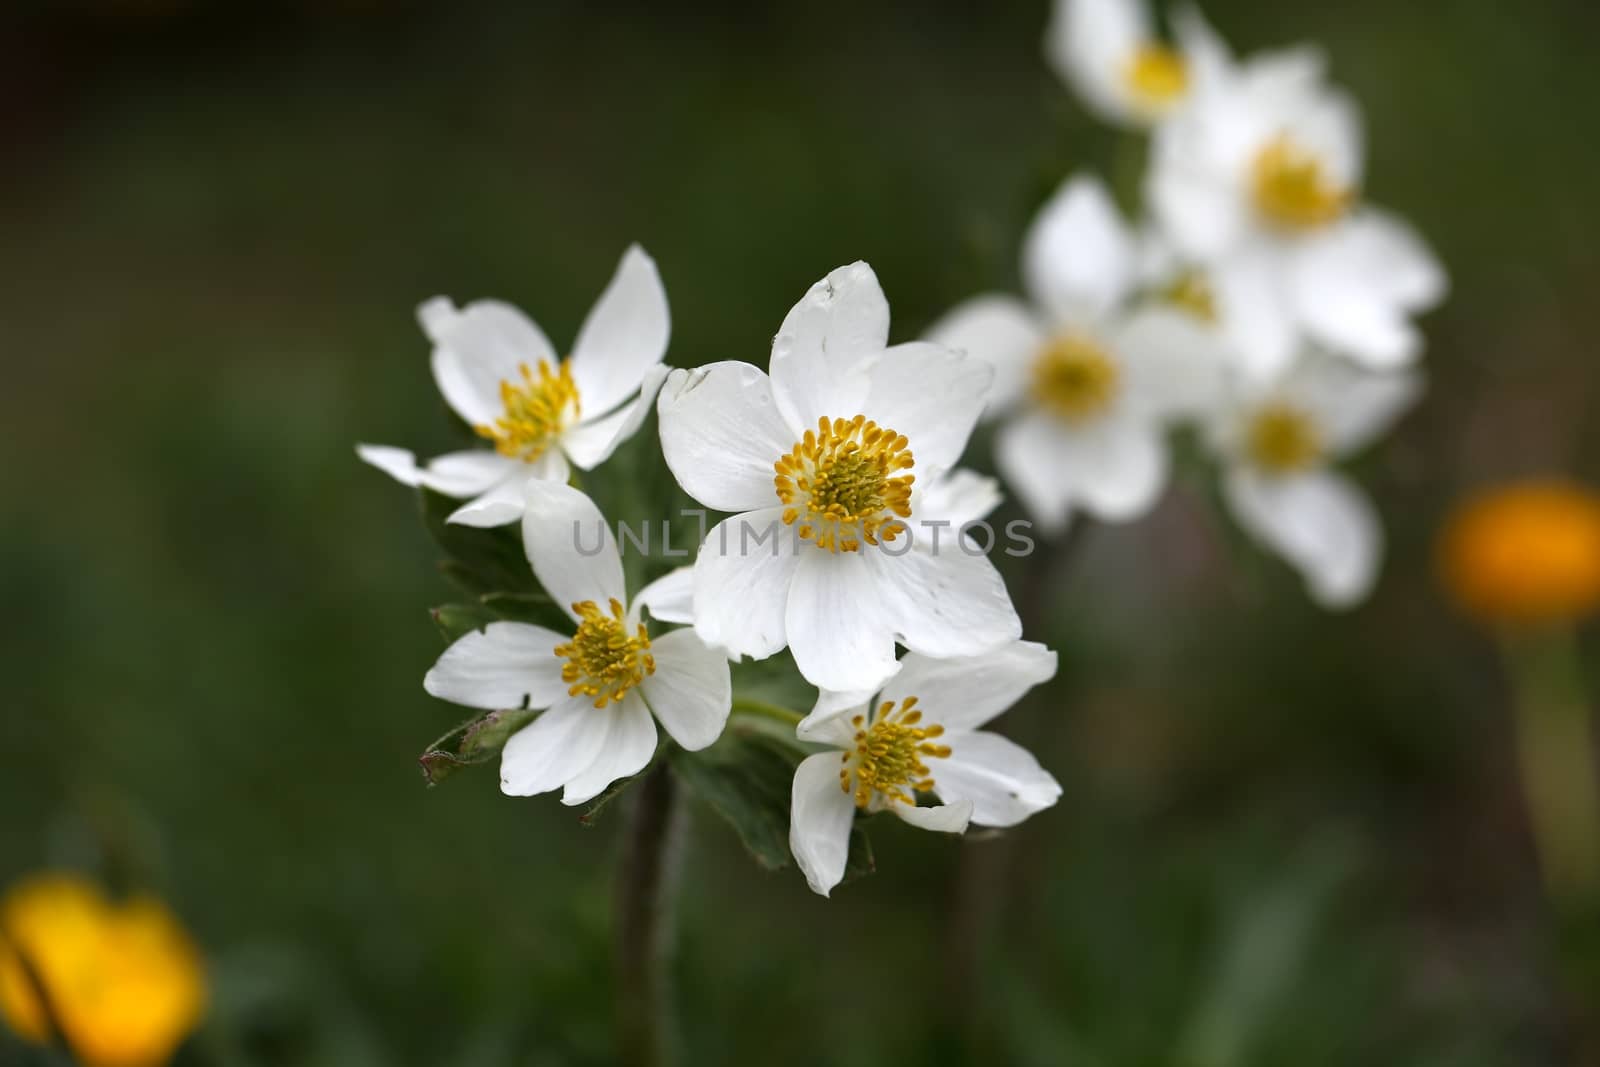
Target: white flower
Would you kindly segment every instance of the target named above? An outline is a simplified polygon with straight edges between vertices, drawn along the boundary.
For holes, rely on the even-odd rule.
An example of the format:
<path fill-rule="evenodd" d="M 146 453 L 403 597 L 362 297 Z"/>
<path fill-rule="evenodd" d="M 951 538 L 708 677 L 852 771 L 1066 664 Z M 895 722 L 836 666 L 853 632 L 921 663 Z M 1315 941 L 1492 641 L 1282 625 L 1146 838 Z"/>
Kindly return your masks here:
<path fill-rule="evenodd" d="M 687 627 L 651 637 L 640 613 L 647 608 L 654 620 L 685 621 L 685 574 L 674 573 L 650 584 L 629 605 L 618 548 L 597 507 L 581 492 L 559 481 L 528 479 L 523 534 L 528 559 L 543 588 L 571 617 L 575 631 L 566 634 L 522 622 L 496 622 L 451 644 L 424 680 L 429 694 L 463 705 L 488 710 L 525 707 L 547 709 L 508 741 L 502 753 L 501 784 L 506 795 L 528 796 L 564 787 L 563 804 L 581 804 L 602 792 L 612 782 L 639 772 L 652 758 L 658 740 L 651 713 L 682 748 L 704 749 L 720 735 L 732 706 L 727 657 L 708 647 Z"/>
<path fill-rule="evenodd" d="M 441 296 L 419 307 L 419 322 L 434 344 L 432 370 L 440 391 L 457 414 L 494 445 L 494 451 L 476 450 L 448 453 L 420 467 L 410 451 L 385 446 L 359 445 L 360 457 L 407 485 L 426 487 L 470 502 L 452 514 L 448 521 L 475 526 L 496 526 L 516 520 L 523 512 L 523 481 L 529 477 L 566 481 L 570 462 L 587 471 L 601 463 L 639 428 L 667 370 L 660 366 L 671 331 L 667 301 L 654 261 L 635 244 L 624 255 L 614 276 L 587 316 L 568 359 L 562 362 L 540 328 L 515 307 L 496 301 L 477 301 L 459 310 Z"/>
<path fill-rule="evenodd" d="M 792 788 L 790 848 L 814 892 L 827 896 L 843 875 L 855 812 L 889 811 L 915 827 L 960 833 L 971 823 L 1007 828 L 1054 804 L 1062 792 L 1057 782 L 1025 749 L 999 735 L 978 729 L 1015 703 L 1029 689 L 1055 676 L 1057 654 L 1034 642 L 1013 641 L 985 655 L 939 660 L 908 653 L 901 670 L 873 700 L 870 691 L 842 704 L 838 694 L 821 694 L 818 707 L 798 728 L 802 740 L 828 745 L 831 750 L 806 757 L 797 769 Z M 917 806 L 919 793 L 937 796 L 938 806 Z"/>
<path fill-rule="evenodd" d="M 1227 50 L 1193 7 L 1176 12 L 1173 19 L 1177 48 L 1164 42 L 1154 33 L 1150 12 L 1144 0 L 1057 0 L 1045 40 L 1047 58 L 1060 76 L 1082 97 L 1087 107 L 1101 120 L 1120 125 L 1147 127 L 1166 117 L 1183 103 L 1197 83 L 1203 82 L 1229 62 Z"/>
<path fill-rule="evenodd" d="M 1421 339 L 1410 318 L 1442 300 L 1447 279 L 1431 252 L 1406 223 L 1362 203 L 1363 137 L 1358 107 L 1347 95 L 1324 84 L 1321 56 L 1307 50 L 1261 56 L 1203 86 L 1185 108 L 1156 133 L 1148 191 L 1153 209 L 1181 255 L 1206 266 L 1221 318 L 1248 371 L 1267 378 L 1281 371 L 1308 340 L 1378 369 L 1409 363 L 1421 349 Z"/>
<path fill-rule="evenodd" d="M 1098 179 L 1078 177 L 1068 180 L 1039 213 L 1025 239 L 1022 270 L 1032 307 L 1008 296 L 984 295 L 959 306 L 930 330 L 930 340 L 978 356 L 996 368 L 989 413 L 1008 417 L 996 441 L 999 471 L 1046 533 L 1060 530 L 1077 507 L 1113 522 L 1136 518 L 1154 505 L 1169 472 L 1164 427 L 1172 418 L 1205 410 L 1214 400 L 1223 357 L 1215 333 L 1189 313 L 1166 302 L 1131 305 L 1141 269 L 1139 244 Z"/>
<path fill-rule="evenodd" d="M 660 432 L 665 459 L 683 489 L 707 508 L 736 513 L 709 532 L 694 566 L 694 618 L 700 636 L 736 656 L 768 657 L 788 645 L 801 672 L 812 684 L 835 689 L 866 689 L 880 684 L 896 670 L 895 643 L 939 657 L 980 652 L 1020 636 L 1020 624 L 999 574 L 988 560 L 952 534 L 935 549 L 930 530 L 920 525 L 921 488 L 954 465 L 981 411 L 991 372 L 984 363 L 924 342 L 886 347 L 890 310 L 870 266 L 859 263 L 835 271 L 809 291 L 787 316 L 772 346 L 771 376 L 744 362 L 723 362 L 671 375 L 659 398 Z"/>
<path fill-rule="evenodd" d="M 1253 537 L 1281 555 L 1303 575 L 1313 598 L 1329 609 L 1350 606 L 1365 598 L 1374 584 L 1381 553 L 1382 532 L 1369 500 L 1354 483 L 1329 468 L 1329 464 L 1358 450 L 1384 432 L 1421 392 L 1418 376 L 1406 371 L 1373 372 L 1325 355 L 1309 355 L 1269 386 L 1244 381 L 1237 396 L 1218 416 L 1210 432 L 1211 443 L 1224 462 L 1223 491 L 1234 516 Z"/>

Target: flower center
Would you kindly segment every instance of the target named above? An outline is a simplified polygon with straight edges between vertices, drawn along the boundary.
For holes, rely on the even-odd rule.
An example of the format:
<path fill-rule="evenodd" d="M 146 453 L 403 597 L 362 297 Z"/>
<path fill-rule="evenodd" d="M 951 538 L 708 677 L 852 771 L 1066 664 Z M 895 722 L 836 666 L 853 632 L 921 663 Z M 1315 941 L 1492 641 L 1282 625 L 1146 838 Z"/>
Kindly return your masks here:
<path fill-rule="evenodd" d="M 1045 409 L 1069 421 L 1080 421 L 1101 413 L 1110 406 L 1118 387 L 1120 375 L 1118 366 L 1103 348 L 1081 335 L 1067 334 L 1049 343 L 1038 356 L 1033 367 L 1032 391 L 1035 398 Z"/>
<path fill-rule="evenodd" d="M 918 697 L 910 696 L 901 701 L 897 711 L 894 701 L 882 702 L 869 725 L 864 716 L 856 716 L 852 721 L 856 729 L 853 748 L 843 753 L 840 775 L 841 790 L 852 795 L 857 808 L 867 809 L 876 795 L 885 802 L 916 803 L 915 793 L 932 791 L 936 786 L 922 757 L 945 758 L 951 754 L 950 746 L 933 743 L 946 731 L 938 724 L 921 725 L 922 713 L 916 706 Z"/>
<path fill-rule="evenodd" d="M 910 517 L 910 491 L 915 475 L 895 475 L 915 465 L 906 437 L 857 415 L 850 420 L 819 418 L 817 430 L 807 430 L 801 442 L 774 464 L 776 493 L 785 507 L 782 518 L 785 524 L 798 524 L 798 535 L 833 553 L 858 551 L 862 541 L 872 545 L 893 540 L 904 527 L 894 519 Z"/>
<path fill-rule="evenodd" d="M 1253 194 L 1257 210 L 1268 223 L 1282 229 L 1294 231 L 1314 229 L 1335 221 L 1345 213 L 1353 198 L 1353 191 L 1338 184 L 1326 171 L 1321 160 L 1298 145 L 1286 135 L 1280 135 L 1267 144 L 1256 157 L 1252 171 Z"/>
<path fill-rule="evenodd" d="M 1280 404 L 1266 407 L 1257 413 L 1251 421 L 1247 437 L 1247 452 L 1257 466 L 1271 473 L 1283 474 L 1301 470 L 1313 464 L 1322 454 L 1321 435 L 1314 421 L 1305 413 L 1295 408 Z"/>
<path fill-rule="evenodd" d="M 1182 55 L 1171 47 L 1158 43 L 1149 43 L 1140 47 L 1125 68 L 1124 75 L 1127 86 L 1136 98 L 1154 110 L 1165 110 L 1183 96 L 1188 87 L 1188 70 Z"/>
<path fill-rule="evenodd" d="M 1218 322 L 1218 316 L 1214 291 L 1204 274 L 1196 270 L 1189 270 L 1180 275 L 1162 294 L 1168 302 L 1203 322 L 1214 325 Z"/>
<path fill-rule="evenodd" d="M 604 708 L 608 703 L 619 702 L 627 692 L 655 671 L 655 663 L 645 625 L 640 623 L 632 637 L 627 632 L 622 604 L 614 597 L 609 601 L 610 615 L 604 615 L 593 600 L 576 603 L 571 606 L 580 617 L 580 624 L 571 641 L 555 647 L 554 654 L 567 660 L 562 669 L 562 679 L 569 684 L 569 696 L 585 695 L 595 697 L 595 708 Z"/>
<path fill-rule="evenodd" d="M 505 412 L 491 424 L 474 426 L 476 434 L 494 442 L 496 451 L 503 455 L 529 462 L 537 460 L 547 451 L 566 424 L 578 415 L 580 407 L 578 390 L 567 362 L 562 362 L 554 371 L 548 361 L 540 361 L 536 377 L 525 362 L 519 366 L 521 382 L 501 381 L 500 393 Z"/>

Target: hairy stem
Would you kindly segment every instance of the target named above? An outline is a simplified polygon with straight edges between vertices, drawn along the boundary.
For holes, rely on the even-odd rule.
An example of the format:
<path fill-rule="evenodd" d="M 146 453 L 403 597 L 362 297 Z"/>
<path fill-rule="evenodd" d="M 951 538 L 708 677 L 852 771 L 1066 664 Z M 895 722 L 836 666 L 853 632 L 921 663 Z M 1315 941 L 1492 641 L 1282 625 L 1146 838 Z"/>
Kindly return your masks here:
<path fill-rule="evenodd" d="M 649 771 L 636 790 L 631 820 L 626 832 L 615 892 L 615 956 L 619 1063 L 629 1067 L 661 1067 L 672 1062 L 675 1037 L 670 1021 L 667 971 L 672 949 L 671 902 L 677 880 L 678 854 L 684 814 L 677 799 L 675 782 L 664 760 Z"/>

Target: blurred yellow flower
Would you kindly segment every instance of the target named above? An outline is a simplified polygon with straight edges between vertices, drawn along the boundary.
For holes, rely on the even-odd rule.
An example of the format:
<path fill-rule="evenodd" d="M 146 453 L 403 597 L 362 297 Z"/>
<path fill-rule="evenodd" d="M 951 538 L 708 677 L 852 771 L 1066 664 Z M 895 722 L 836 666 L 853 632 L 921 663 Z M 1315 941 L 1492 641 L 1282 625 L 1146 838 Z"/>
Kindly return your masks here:
<path fill-rule="evenodd" d="M 136 897 L 120 903 L 108 901 L 97 887 L 71 875 L 45 873 L 18 884 L 0 902 L 0 1017 L 22 1038 L 44 1045 L 59 1037 L 87 1067 L 154 1067 L 166 1063 L 201 1017 L 207 996 L 200 952 L 170 912 L 154 898 Z"/>
<path fill-rule="evenodd" d="M 1490 623 L 1528 626 L 1575 621 L 1600 606 L 1600 495 L 1573 484 L 1552 480 L 1520 483 L 1486 493 L 1466 503 L 1448 522 L 1440 542 L 1440 565 L 1446 587 L 1459 604 L 1472 616 Z"/>

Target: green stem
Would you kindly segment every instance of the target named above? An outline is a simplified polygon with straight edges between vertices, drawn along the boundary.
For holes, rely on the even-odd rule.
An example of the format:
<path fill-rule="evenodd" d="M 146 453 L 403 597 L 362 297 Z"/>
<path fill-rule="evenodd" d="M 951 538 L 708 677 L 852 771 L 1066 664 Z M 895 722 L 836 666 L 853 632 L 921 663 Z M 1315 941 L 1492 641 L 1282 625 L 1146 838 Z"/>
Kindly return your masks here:
<path fill-rule="evenodd" d="M 733 702 L 731 710 L 732 714 L 771 720 L 792 728 L 798 725 L 803 719 L 801 714 L 787 708 L 765 702 L 743 698 L 736 698 Z"/>
<path fill-rule="evenodd" d="M 635 790 L 634 807 L 618 871 L 615 898 L 615 953 L 619 1063 L 631 1067 L 664 1067 L 673 1061 L 674 1035 L 670 1021 L 667 969 L 672 947 L 671 903 L 677 879 L 677 851 L 683 835 L 683 811 L 676 797 L 676 784 L 665 761 L 658 762 Z"/>
<path fill-rule="evenodd" d="M 1508 641 L 1505 647 L 1513 686 L 1519 767 L 1529 821 L 1546 886 L 1554 902 L 1564 907 L 1591 904 L 1600 888 L 1600 797 L 1597 793 L 1593 756 L 1595 739 L 1592 720 L 1585 696 L 1576 642 L 1571 630 Z"/>

